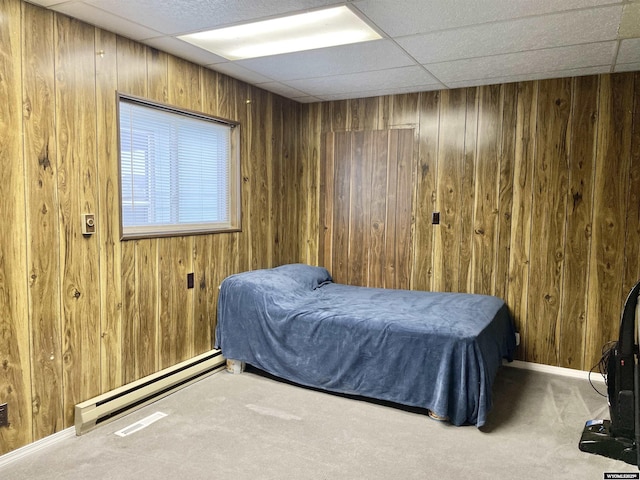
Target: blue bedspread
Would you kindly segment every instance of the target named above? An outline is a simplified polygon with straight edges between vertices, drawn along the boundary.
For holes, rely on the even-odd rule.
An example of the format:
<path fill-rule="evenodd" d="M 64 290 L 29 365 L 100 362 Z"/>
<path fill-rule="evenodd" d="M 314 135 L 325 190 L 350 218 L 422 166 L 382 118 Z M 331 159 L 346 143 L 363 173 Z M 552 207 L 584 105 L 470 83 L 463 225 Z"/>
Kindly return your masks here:
<path fill-rule="evenodd" d="M 333 283 L 327 269 L 298 264 L 232 275 L 223 281 L 219 297 L 216 344 L 225 357 L 246 362 L 274 375 L 301 384 L 347 394 L 355 394 L 428 409 L 441 416 L 447 416 L 454 425 L 471 424 L 482 427 L 492 404 L 492 383 L 503 358 L 510 359 L 515 347 L 514 327 L 504 302 L 497 297 L 478 295 L 367 288 Z"/>

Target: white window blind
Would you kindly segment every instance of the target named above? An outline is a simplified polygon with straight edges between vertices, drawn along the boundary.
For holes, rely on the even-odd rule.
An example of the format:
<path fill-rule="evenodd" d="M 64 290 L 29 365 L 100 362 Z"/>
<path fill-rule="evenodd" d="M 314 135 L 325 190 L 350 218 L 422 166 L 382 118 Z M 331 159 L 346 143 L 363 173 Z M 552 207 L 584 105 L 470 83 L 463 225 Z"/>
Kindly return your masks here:
<path fill-rule="evenodd" d="M 222 123 L 206 117 L 144 103 L 125 97 L 119 99 L 121 197 L 121 216 L 123 237 L 137 237 L 205 232 L 232 229 L 237 222 L 236 216 L 232 153 L 232 125 Z"/>

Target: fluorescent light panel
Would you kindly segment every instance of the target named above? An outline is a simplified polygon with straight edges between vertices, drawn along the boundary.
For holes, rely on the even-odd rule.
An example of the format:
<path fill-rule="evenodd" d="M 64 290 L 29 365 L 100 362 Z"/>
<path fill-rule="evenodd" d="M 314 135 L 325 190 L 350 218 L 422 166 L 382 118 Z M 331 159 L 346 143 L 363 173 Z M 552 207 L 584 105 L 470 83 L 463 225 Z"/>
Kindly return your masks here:
<path fill-rule="evenodd" d="M 262 21 L 180 36 L 178 38 L 230 60 L 235 60 L 294 52 L 380 39 L 380 35 L 355 14 L 347 6 L 341 6 Z"/>

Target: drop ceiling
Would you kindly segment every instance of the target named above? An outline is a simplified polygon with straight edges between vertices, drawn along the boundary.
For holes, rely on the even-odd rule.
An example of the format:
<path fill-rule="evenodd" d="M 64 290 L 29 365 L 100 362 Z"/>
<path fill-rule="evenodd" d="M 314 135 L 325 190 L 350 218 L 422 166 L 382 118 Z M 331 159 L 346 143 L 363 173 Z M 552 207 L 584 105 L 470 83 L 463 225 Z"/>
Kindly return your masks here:
<path fill-rule="evenodd" d="M 365 97 L 537 79 L 640 70 L 640 0 L 357 0 L 337 2 L 330 0 L 29 0 L 35 3 L 175 55 L 300 102 L 311 102 Z M 181 35 L 325 7 L 345 4 L 375 28 L 384 38 L 363 43 L 243 60 L 230 61 L 175 38 Z"/>

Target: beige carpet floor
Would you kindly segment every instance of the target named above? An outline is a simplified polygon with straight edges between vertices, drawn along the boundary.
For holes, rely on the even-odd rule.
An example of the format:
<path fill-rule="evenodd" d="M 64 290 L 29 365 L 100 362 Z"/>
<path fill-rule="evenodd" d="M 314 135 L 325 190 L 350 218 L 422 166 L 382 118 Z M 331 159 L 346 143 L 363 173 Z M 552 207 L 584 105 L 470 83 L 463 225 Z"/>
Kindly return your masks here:
<path fill-rule="evenodd" d="M 586 419 L 608 417 L 606 399 L 596 394 L 586 380 L 502 366 L 494 384 L 494 405 L 487 424 L 480 429 L 473 426 L 456 427 L 431 419 L 424 413 L 306 389 L 250 372 L 239 375 L 216 374 L 127 416 L 80 437 L 67 438 L 49 447 L 0 468 L 0 478 L 8 480 L 97 479 L 224 479 L 235 480 L 315 479 L 603 479 L 605 472 L 638 472 L 637 468 L 622 462 L 580 452 L 577 446 Z M 113 433 L 155 412 L 162 412 L 168 415 L 144 429 L 123 438 Z"/>

